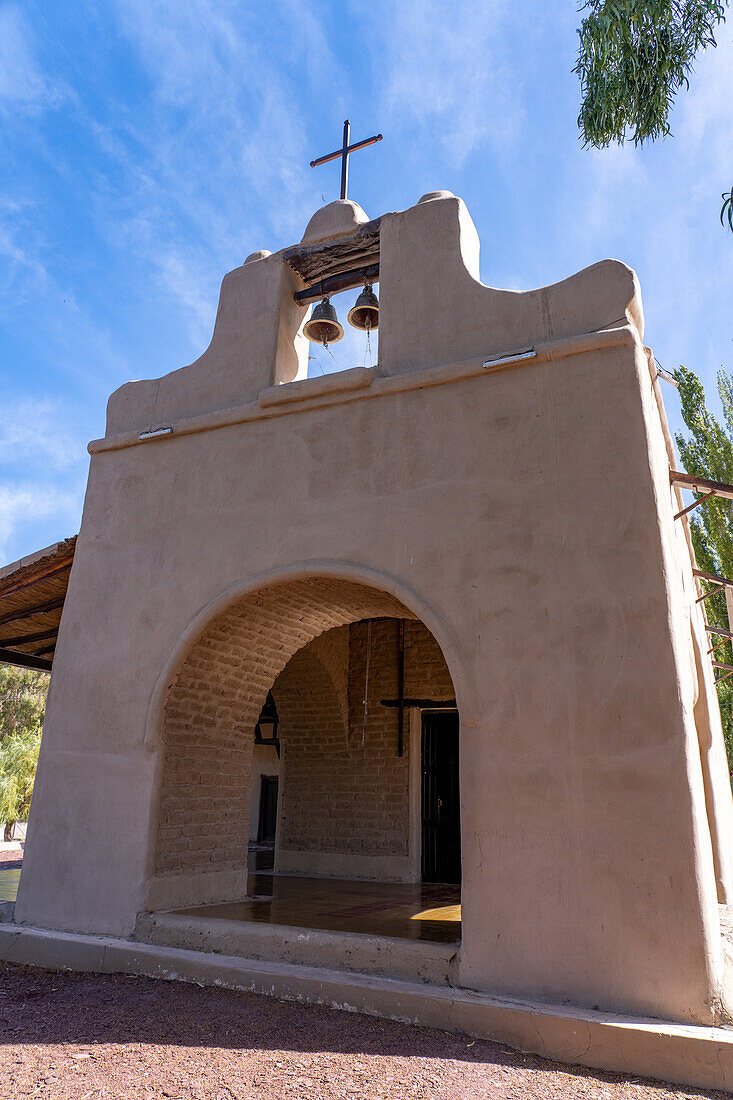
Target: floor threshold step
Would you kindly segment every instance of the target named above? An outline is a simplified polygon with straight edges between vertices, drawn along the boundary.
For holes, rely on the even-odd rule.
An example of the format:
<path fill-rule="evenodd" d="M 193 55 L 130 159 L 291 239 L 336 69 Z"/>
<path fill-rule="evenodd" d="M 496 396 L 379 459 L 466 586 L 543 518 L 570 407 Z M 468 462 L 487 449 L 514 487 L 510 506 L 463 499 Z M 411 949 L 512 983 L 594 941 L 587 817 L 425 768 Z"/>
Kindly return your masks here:
<path fill-rule="evenodd" d="M 159 945 L 316 967 L 337 968 L 352 972 L 443 985 L 451 985 L 458 963 L 460 944 L 433 943 L 429 941 L 256 922 L 251 922 L 159 912 L 142 915 L 138 920 L 135 933 L 138 940 Z"/>

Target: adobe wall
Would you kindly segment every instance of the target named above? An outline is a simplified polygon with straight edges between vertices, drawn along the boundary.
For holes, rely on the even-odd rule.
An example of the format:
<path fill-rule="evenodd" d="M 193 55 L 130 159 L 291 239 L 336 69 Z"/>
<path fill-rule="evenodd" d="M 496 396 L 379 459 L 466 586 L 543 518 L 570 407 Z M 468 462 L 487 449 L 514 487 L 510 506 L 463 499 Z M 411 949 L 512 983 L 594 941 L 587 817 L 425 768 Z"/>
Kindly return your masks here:
<path fill-rule="evenodd" d="M 129 936 L 141 909 L 177 897 L 239 896 L 242 878 L 203 870 L 201 849 L 176 853 L 188 870 L 156 875 L 153 858 L 166 764 L 196 735 L 181 698 L 175 730 L 164 716 L 202 640 L 211 636 L 233 671 L 212 714 L 223 730 L 253 727 L 270 686 L 292 655 L 325 630 L 367 617 L 398 615 L 422 620 L 439 643 L 454 684 L 461 720 L 463 918 L 459 982 L 468 988 L 684 1021 L 712 1022 L 725 995 L 717 896 L 730 888 L 730 790 L 722 783 L 720 732 L 715 721 L 697 738 L 701 676 L 707 700 L 715 699 L 707 663 L 696 670 L 692 633 L 704 631 L 669 479 L 669 454 L 646 349 L 638 282 L 626 265 L 606 260 L 554 286 L 524 293 L 497 291 L 478 282 L 476 233 L 460 200 L 448 196 L 384 217 L 381 224 L 379 369 L 279 386 L 298 367 L 292 354 L 304 314 L 292 305 L 293 281 L 277 255 L 253 261 L 225 283 L 212 349 L 173 379 L 129 385 L 110 401 L 108 438 L 95 442 L 84 512 L 58 643 L 15 919 L 44 927 Z M 165 792 L 166 813 L 195 795 L 185 775 Z M 230 850 L 222 815 L 209 851 Z M 245 837 L 249 818 L 242 803 L 237 826 Z M 149 440 L 145 430 L 158 424 L 167 434 Z"/>

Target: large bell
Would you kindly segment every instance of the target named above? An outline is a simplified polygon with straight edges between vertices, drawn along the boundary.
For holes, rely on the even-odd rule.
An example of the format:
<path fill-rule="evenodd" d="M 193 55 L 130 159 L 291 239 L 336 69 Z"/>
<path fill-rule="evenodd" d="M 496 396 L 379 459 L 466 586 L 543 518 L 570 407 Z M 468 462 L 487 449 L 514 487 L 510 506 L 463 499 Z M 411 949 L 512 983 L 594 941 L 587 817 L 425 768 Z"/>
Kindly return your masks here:
<path fill-rule="evenodd" d="M 378 329 L 379 305 L 377 297 L 373 290 L 371 285 L 366 285 L 348 314 L 348 321 L 355 328 L 366 331 Z"/>
<path fill-rule="evenodd" d="M 327 296 L 319 303 L 314 308 L 311 316 L 304 326 L 304 333 L 309 340 L 326 346 L 339 340 L 344 336 L 344 330 L 338 320 L 336 311 Z"/>

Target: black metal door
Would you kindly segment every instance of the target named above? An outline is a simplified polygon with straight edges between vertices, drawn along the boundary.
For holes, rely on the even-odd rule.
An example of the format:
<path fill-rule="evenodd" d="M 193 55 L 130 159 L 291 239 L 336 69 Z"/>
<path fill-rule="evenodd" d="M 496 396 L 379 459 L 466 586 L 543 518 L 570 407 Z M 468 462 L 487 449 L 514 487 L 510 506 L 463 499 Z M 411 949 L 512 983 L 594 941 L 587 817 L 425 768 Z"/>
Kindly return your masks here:
<path fill-rule="evenodd" d="M 258 842 L 274 843 L 276 832 L 278 789 L 278 777 L 262 776 L 261 781 L 258 833 Z"/>
<path fill-rule="evenodd" d="M 461 883 L 460 800 L 459 771 L 459 720 L 457 711 L 425 712 L 422 719 L 422 879 L 426 882 Z"/>

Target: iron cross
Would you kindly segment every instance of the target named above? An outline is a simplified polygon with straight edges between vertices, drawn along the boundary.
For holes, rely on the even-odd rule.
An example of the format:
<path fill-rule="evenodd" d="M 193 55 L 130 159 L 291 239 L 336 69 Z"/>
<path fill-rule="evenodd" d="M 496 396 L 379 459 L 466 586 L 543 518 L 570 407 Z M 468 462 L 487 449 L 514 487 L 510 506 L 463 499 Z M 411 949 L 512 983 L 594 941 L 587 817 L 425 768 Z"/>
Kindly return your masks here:
<path fill-rule="evenodd" d="M 342 161 L 341 170 L 341 199 L 347 199 L 348 177 L 348 161 L 350 153 L 382 140 L 382 133 L 349 145 L 350 129 L 350 120 L 345 120 L 344 124 L 342 148 L 310 162 L 310 166 L 314 167 L 340 157 Z"/>

